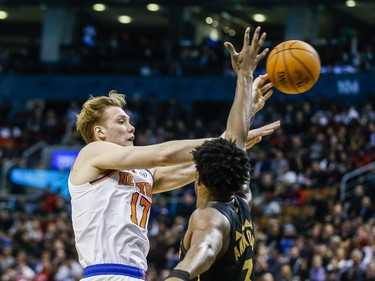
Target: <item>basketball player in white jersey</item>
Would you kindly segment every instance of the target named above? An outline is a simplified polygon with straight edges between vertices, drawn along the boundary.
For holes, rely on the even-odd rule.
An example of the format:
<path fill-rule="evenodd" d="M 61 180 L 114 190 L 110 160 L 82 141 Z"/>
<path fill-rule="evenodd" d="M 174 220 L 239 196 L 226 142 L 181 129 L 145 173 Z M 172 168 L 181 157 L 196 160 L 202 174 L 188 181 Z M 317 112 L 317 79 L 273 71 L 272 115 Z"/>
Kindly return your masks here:
<path fill-rule="evenodd" d="M 82 148 L 70 172 L 69 181 L 72 209 L 72 219 L 76 245 L 80 264 L 84 267 L 84 281 L 114 280 L 119 281 L 134 281 L 145 280 L 147 265 L 146 257 L 149 250 L 147 228 L 153 193 L 169 191 L 186 185 L 194 180 L 195 171 L 191 151 L 207 139 L 172 141 L 159 144 L 139 147 L 133 145 L 135 129 L 130 122 L 130 118 L 123 109 L 126 103 L 123 95 L 112 91 L 107 96 L 91 97 L 85 102 L 77 119 L 76 125 L 87 145 Z M 268 135 L 281 125 L 278 121 L 248 132 L 247 149 L 260 141 L 262 136 Z M 257 39 L 253 41 L 249 49 L 253 68 L 267 54 L 266 50 L 258 54 L 265 38 L 259 36 L 259 28 L 254 35 Z M 236 90 L 244 90 L 244 85 L 238 81 Z M 265 86 L 258 89 L 259 93 L 267 90 L 272 86 Z M 264 105 L 264 100 L 259 100 L 257 105 L 260 110 Z"/>

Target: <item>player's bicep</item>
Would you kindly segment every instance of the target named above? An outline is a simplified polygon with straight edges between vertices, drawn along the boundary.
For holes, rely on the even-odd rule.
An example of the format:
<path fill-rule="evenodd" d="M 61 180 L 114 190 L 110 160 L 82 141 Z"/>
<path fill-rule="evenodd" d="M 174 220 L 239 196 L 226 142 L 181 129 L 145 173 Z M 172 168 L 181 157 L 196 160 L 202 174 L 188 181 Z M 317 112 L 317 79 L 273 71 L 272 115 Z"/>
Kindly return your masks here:
<path fill-rule="evenodd" d="M 125 169 L 148 168 L 153 166 L 158 159 L 157 157 L 158 155 L 154 150 L 153 146 L 135 147 L 133 146 L 129 147 L 121 146 L 113 143 L 107 142 L 93 142 L 86 146 L 82 151 L 83 156 L 83 160 L 86 163 L 90 163 L 90 165 L 99 169 L 105 170 L 116 169 Z"/>
<path fill-rule="evenodd" d="M 197 210 L 193 213 L 189 223 L 189 227 L 188 232 L 190 232 L 191 237 L 186 255 L 181 263 L 176 267 L 189 271 L 192 278 L 208 270 L 212 265 L 223 249 L 223 243 L 230 231 L 230 224 L 226 217 L 225 217 L 215 209 L 211 208 L 207 208 L 202 210 Z"/>

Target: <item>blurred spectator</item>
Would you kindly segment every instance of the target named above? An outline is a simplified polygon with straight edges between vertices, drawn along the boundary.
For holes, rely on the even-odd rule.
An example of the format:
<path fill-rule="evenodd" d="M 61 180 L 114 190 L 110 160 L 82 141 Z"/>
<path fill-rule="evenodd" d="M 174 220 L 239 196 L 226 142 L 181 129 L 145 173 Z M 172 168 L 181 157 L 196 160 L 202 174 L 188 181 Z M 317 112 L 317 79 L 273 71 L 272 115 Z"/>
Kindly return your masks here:
<path fill-rule="evenodd" d="M 326 272 L 322 262 L 322 257 L 318 255 L 314 255 L 316 256 L 313 256 L 311 268 L 309 271 L 309 279 L 312 281 L 325 281 L 326 279 Z"/>
<path fill-rule="evenodd" d="M 284 281 L 293 281 L 292 271 L 290 265 L 288 264 L 284 264 L 281 266 L 280 273 L 280 278 L 277 280 Z"/>
<path fill-rule="evenodd" d="M 58 269 L 55 275 L 55 280 L 58 281 L 74 281 L 78 280 L 82 277 L 83 273 L 83 269 L 76 259 L 69 259 L 64 261 L 63 261 L 58 268 Z"/>
<path fill-rule="evenodd" d="M 7 208 L 3 208 L 0 212 L 0 231 L 7 233 L 13 224 L 14 223 L 14 219 L 9 209 Z"/>
<path fill-rule="evenodd" d="M 373 260 L 373 262 L 369 264 L 367 270 L 366 269 L 366 274 L 365 281 L 370 281 L 375 280 L 375 260 Z"/>
<path fill-rule="evenodd" d="M 42 209 L 40 210 L 42 214 L 50 213 L 54 213 L 56 211 L 58 199 L 58 194 L 54 193 L 52 193 L 52 187 L 49 185 L 48 185 L 43 192 L 43 193 L 40 198 L 40 202 L 42 203 Z"/>
<path fill-rule="evenodd" d="M 271 167 L 271 162 L 269 158 L 267 156 L 265 151 L 263 150 L 258 150 L 255 159 L 256 159 L 254 164 L 253 165 L 253 177 L 256 178 L 260 178 L 260 175 L 265 172 L 270 171 Z"/>
<path fill-rule="evenodd" d="M 369 196 L 364 196 L 361 201 L 361 205 L 358 214 L 358 216 L 364 219 L 365 221 L 369 219 L 370 218 L 375 218 L 375 210 L 372 204 L 371 199 Z"/>
<path fill-rule="evenodd" d="M 354 190 L 354 195 L 352 199 L 351 199 L 349 203 L 348 212 L 351 217 L 355 217 L 358 216 L 360 211 L 361 207 L 362 200 L 364 196 L 364 189 L 363 185 L 357 185 Z"/>
<path fill-rule="evenodd" d="M 195 196 L 190 192 L 184 192 L 184 193 L 182 196 L 182 202 L 178 204 L 177 205 L 176 211 L 176 215 L 179 216 L 187 218 L 190 217 L 191 213 L 196 209 L 196 205 Z"/>
<path fill-rule="evenodd" d="M 262 274 L 259 279 L 259 281 L 275 281 L 275 280 L 272 274 L 268 272 L 267 272 L 263 274 Z"/>
<path fill-rule="evenodd" d="M 346 267 L 343 268 L 343 271 L 340 276 L 340 281 L 350 281 L 348 280 L 364 281 L 365 279 L 365 270 L 361 268 L 361 264 L 363 255 L 361 251 L 358 249 L 353 249 L 351 253 L 351 258 L 347 263 Z"/>

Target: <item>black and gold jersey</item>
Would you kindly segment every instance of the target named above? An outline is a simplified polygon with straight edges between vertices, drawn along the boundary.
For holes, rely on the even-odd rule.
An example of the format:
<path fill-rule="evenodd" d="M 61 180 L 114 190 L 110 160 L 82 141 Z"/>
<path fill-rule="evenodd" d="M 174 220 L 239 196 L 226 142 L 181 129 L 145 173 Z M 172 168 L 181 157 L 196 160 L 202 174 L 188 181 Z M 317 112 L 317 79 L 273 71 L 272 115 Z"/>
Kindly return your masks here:
<path fill-rule="evenodd" d="M 253 260 L 254 256 L 254 231 L 252 219 L 249 207 L 245 201 L 240 196 L 235 196 L 234 202 L 230 204 L 226 203 L 217 203 L 212 206 L 228 218 L 231 226 L 229 247 L 226 253 L 215 261 L 211 268 L 194 279 L 192 280 L 201 281 L 249 281 L 254 280 Z M 181 260 L 182 260 L 186 253 L 182 243 L 181 242 L 180 256 Z"/>

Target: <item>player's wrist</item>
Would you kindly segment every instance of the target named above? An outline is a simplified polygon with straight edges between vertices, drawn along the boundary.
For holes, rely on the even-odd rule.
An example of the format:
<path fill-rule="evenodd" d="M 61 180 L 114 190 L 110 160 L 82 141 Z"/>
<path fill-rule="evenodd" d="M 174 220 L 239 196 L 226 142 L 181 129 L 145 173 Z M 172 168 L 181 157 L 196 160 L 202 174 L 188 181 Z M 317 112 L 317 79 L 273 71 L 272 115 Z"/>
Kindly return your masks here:
<path fill-rule="evenodd" d="M 180 279 L 186 281 L 190 280 L 190 276 L 189 272 L 188 272 L 184 270 L 177 269 L 173 269 L 167 277 L 167 279 L 173 277 L 175 277 Z"/>
<path fill-rule="evenodd" d="M 248 70 L 240 69 L 237 73 L 238 77 L 253 78 L 253 72 Z"/>
<path fill-rule="evenodd" d="M 247 85 L 251 85 L 249 84 L 252 83 L 253 79 L 253 75 L 248 72 L 247 73 L 243 72 L 244 73 L 239 73 L 237 79 L 237 83 L 242 83 Z"/>

